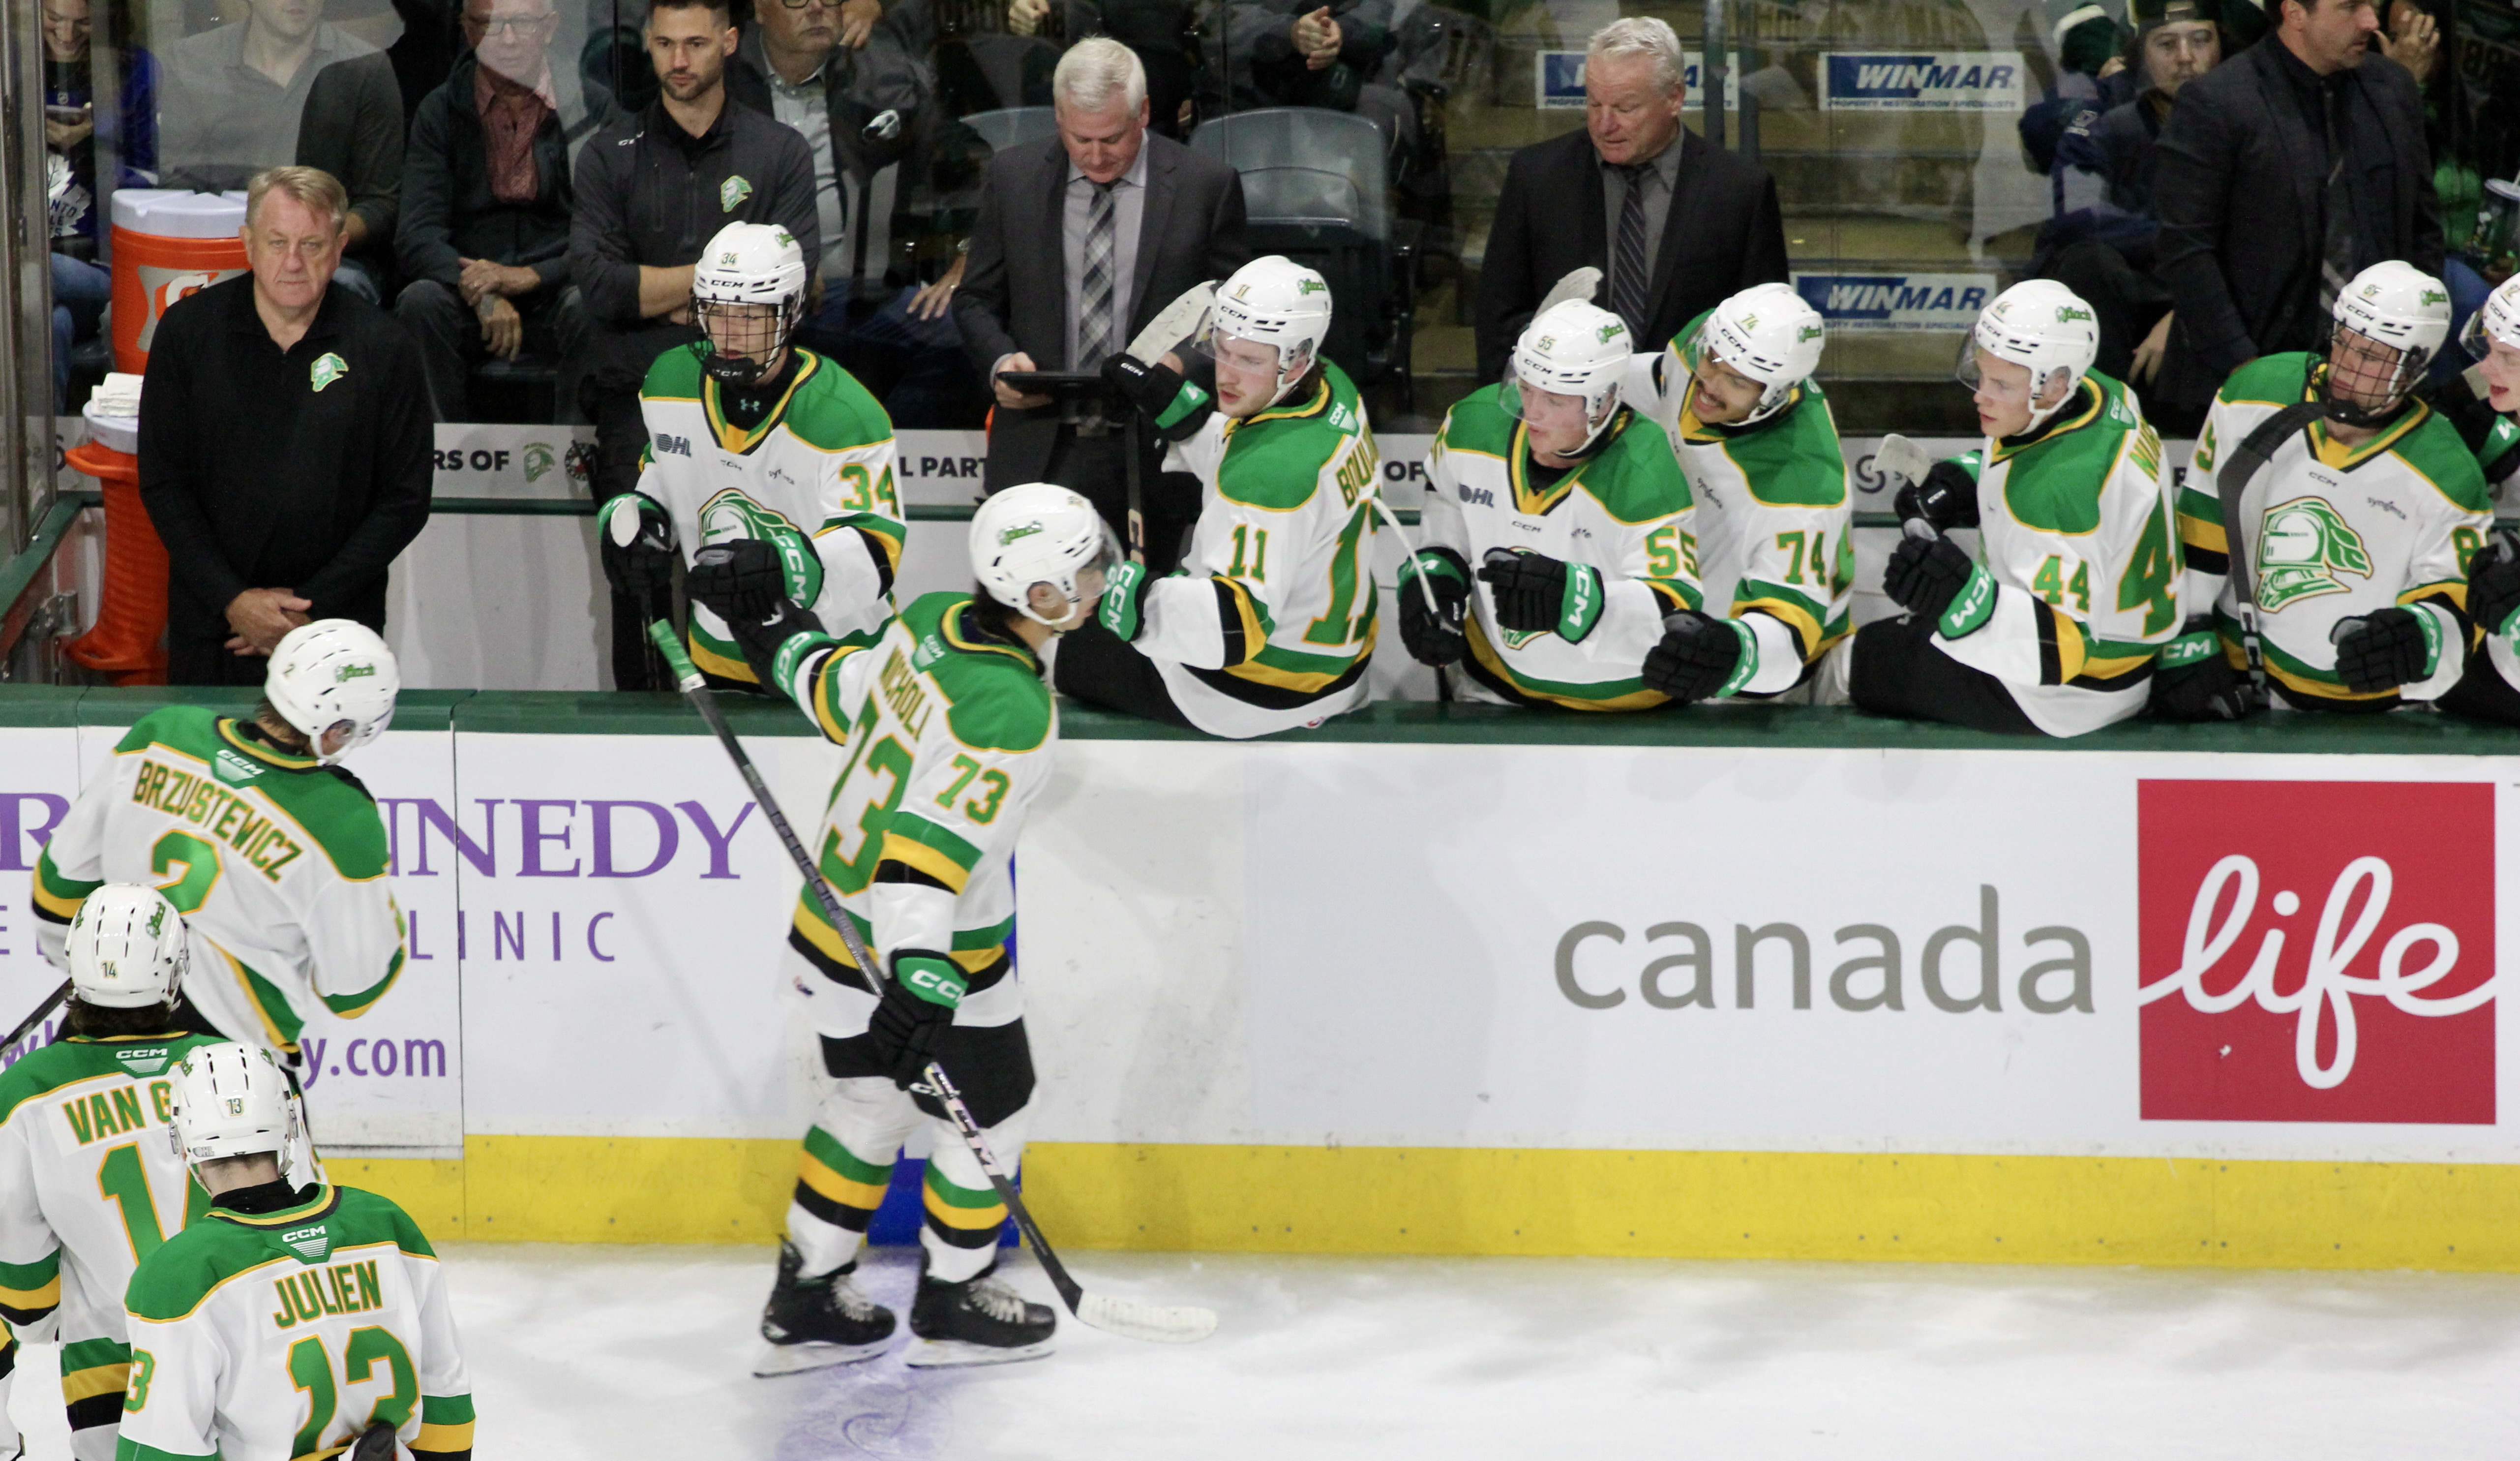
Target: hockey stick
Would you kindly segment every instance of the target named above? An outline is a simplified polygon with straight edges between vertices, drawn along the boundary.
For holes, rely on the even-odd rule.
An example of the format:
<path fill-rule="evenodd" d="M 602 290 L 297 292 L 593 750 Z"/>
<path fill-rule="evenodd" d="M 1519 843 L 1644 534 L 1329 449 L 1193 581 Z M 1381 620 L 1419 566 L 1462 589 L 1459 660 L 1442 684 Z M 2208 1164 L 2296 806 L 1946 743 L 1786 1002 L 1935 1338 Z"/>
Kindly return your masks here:
<path fill-rule="evenodd" d="M 2242 520 L 2242 499 L 2248 487 L 2285 438 L 2325 415 L 2322 403 L 2299 402 L 2281 409 L 2252 430 L 2218 469 L 2216 486 L 2227 542 L 2228 576 L 2240 610 L 2244 653 L 2253 698 L 2263 705 L 2268 695 L 2249 536 Z"/>
<path fill-rule="evenodd" d="M 930 1061 L 922 1075 L 988 1178 L 1071 1313 L 1088 1325 L 1129 1338 L 1159 1343 L 1192 1343 L 1208 1337 L 1217 1327 L 1217 1314 L 1203 1307 L 1149 1305 L 1086 1292 L 1061 1263 L 995 1157 L 983 1132 L 940 1064 Z M 667 622 L 652 623 L 650 633 L 672 667 L 679 691 L 701 716 L 731 757 L 823 912 L 838 934 L 872 989 L 885 975 L 794 831 Z"/>
<path fill-rule="evenodd" d="M 72 991 L 72 983 L 66 979 L 60 986 L 18 1025 L 5 1040 L 0 1040 L 0 1049 L 13 1047 L 67 999 Z"/>
<path fill-rule="evenodd" d="M 1155 365 L 1165 353 L 1198 331 L 1212 306 L 1216 284 L 1212 281 L 1193 286 L 1156 315 L 1126 346 L 1123 352 L 1145 365 Z M 1128 546 L 1130 562 L 1142 565 L 1146 562 L 1143 500 L 1143 465 L 1138 411 L 1129 408 L 1125 426 Z"/>

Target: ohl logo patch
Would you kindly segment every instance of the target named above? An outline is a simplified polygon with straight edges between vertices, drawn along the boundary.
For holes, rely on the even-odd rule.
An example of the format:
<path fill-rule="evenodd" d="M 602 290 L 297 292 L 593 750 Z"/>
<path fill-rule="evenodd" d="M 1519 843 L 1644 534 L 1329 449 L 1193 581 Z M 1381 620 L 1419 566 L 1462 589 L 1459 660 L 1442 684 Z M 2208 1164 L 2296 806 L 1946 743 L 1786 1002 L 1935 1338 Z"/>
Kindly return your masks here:
<path fill-rule="evenodd" d="M 2490 784 L 2144 781 L 2138 783 L 2140 1116 L 2146 1119 L 2489 1123 L 2496 1120 L 2495 788 Z"/>

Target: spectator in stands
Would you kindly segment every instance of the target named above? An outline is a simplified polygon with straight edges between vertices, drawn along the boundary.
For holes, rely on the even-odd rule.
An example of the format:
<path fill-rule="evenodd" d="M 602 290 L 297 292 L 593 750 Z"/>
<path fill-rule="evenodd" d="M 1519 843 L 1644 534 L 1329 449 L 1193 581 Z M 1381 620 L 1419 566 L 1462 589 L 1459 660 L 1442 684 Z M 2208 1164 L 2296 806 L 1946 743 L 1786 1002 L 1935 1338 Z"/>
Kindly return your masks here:
<path fill-rule="evenodd" d="M 446 82 L 422 103 L 409 143 L 398 249 L 405 285 L 394 310 L 421 344 L 439 419 L 468 421 L 470 369 L 491 355 L 514 362 L 525 349 L 562 363 L 560 400 L 567 413 L 576 410 L 575 370 L 583 359 L 588 328 L 578 291 L 571 286 L 568 259 L 575 154 L 612 115 L 608 94 L 581 84 L 573 68 L 551 66 L 547 51 L 559 20 L 549 0 L 465 0 L 462 25 L 472 50 L 455 63 Z"/>
<path fill-rule="evenodd" d="M 317 170 L 292 166 L 272 169 L 250 180 L 244 236 L 250 271 L 170 305 L 157 328 L 142 395 L 139 460 L 141 497 L 169 557 L 168 664 L 172 684 L 258 686 L 273 648 L 290 629 L 317 618 L 348 617 L 382 631 L 389 565 L 427 524 L 433 465 L 432 434 L 419 350 L 391 317 L 335 281 L 351 209 L 340 182 Z"/>
<path fill-rule="evenodd" d="M 2444 226 L 2447 256 L 2441 278 L 2452 297 L 2452 337 L 2454 341 L 2494 286 L 2465 254 L 2475 239 L 2483 198 L 2476 97 L 2463 69 L 2452 0 L 2397 0 L 2384 6 L 2387 25 L 2373 37 L 2373 45 L 2408 70 L 2423 96 L 2426 141 Z M 2466 368 L 2460 352 L 2444 350 L 2433 361 L 2432 378 L 2443 381 Z"/>
<path fill-rule="evenodd" d="M 2125 32 L 2101 5 L 2086 3 L 2073 7 L 2051 27 L 2059 72 L 2049 96 L 2025 110 L 2016 126 L 2031 170 L 2052 173 L 2061 140 L 2077 126 L 2133 99 L 2141 80 L 2124 53 Z"/>
<path fill-rule="evenodd" d="M 2058 145 L 2052 181 L 2056 214 L 2043 230 L 2034 276 L 2059 280 L 2095 310 L 2099 332 L 2097 370 L 2138 387 L 2148 384 L 2158 367 L 2170 329 L 2170 293 L 2152 274 L 2158 226 L 2152 204 L 2157 139 L 2181 88 L 2221 62 L 2220 0 L 2137 0 L 2132 74 L 2141 77 L 2141 91 L 2134 100 L 2074 122 Z"/>
<path fill-rule="evenodd" d="M 156 167 L 155 63 L 146 51 L 132 46 L 112 47 L 109 58 L 115 70 L 115 106 L 100 135 L 94 104 L 96 59 L 91 45 L 90 0 L 43 0 L 44 94 L 51 249 L 56 410 L 68 410 L 69 352 L 78 342 L 96 338 L 111 292 L 110 275 L 95 263 L 105 195 L 97 172 L 100 140 L 117 163 L 116 187 L 153 187 Z"/>
<path fill-rule="evenodd" d="M 1067 43 L 1102 34 L 1127 45 L 1138 56 L 1147 72 L 1150 129 L 1175 140 L 1187 140 L 1201 61 L 1196 9 L 1185 0 L 1063 0 L 1055 8 L 1050 0 L 1011 0 L 1006 11 L 1006 29 L 1015 36 L 1035 36 L 1055 27 Z"/>
<path fill-rule="evenodd" d="M 580 405 L 599 433 L 594 493 L 598 501 L 635 488 L 646 436 L 639 388 L 658 353 L 701 338 L 692 323 L 690 292 L 694 265 L 707 240 L 730 221 L 775 224 L 794 235 L 808 259 L 822 256 L 812 156 L 802 136 L 751 108 L 729 105 L 725 71 L 740 40 L 724 0 L 652 0 L 644 33 L 659 91 L 654 103 L 603 128 L 578 156 L 567 267 L 595 328 L 580 378 Z M 616 599 L 613 605 L 613 656 L 617 688 L 649 688 L 645 607 Z"/>
<path fill-rule="evenodd" d="M 1475 311 L 1478 381 L 1500 380 L 1509 349 L 1549 290 L 1567 273 L 1586 265 L 1605 270 L 1600 302 L 1628 321 L 1641 352 L 1660 351 L 1685 323 L 1748 286 L 1788 280 L 1788 265 L 1775 182 L 1764 169 L 1685 130 L 1680 119 L 1686 101 L 1683 54 L 1676 33 L 1661 20 L 1631 17 L 1601 27 L 1588 45 L 1586 129 L 1518 150 L 1509 162 L 1489 237 Z"/>
<path fill-rule="evenodd" d="M 1026 393 L 999 379 L 1002 372 L 1092 371 L 1196 283 L 1227 279 L 1248 259 L 1241 179 L 1229 165 L 1148 132 L 1145 69 L 1132 51 L 1106 36 L 1071 45 L 1054 74 L 1058 139 L 1000 152 L 987 168 L 963 287 L 952 301 L 970 357 L 991 384 L 997 403 L 984 477 L 987 491 L 1047 479 L 1086 495 L 1126 539 L 1127 469 L 1120 411 Z M 1150 443 L 1140 460 L 1148 565 L 1156 572 L 1169 571 L 1198 502 L 1196 480 L 1179 474 L 1158 475 L 1159 459 Z"/>
<path fill-rule="evenodd" d="M 1345 0 L 1335 7 L 1307 0 L 1233 0 L 1223 8 L 1228 26 L 1224 73 L 1208 75 L 1210 105 L 1228 113 L 1271 107 L 1304 107 L 1356 113 L 1376 123 L 1400 158 L 1413 157 L 1418 145 L 1417 117 L 1403 89 L 1380 78 L 1399 42 L 1395 0 Z"/>
<path fill-rule="evenodd" d="M 2445 258 L 2443 227 L 2425 145 L 2421 98 L 2405 67 L 2369 52 L 2378 22 L 2369 0 L 2275 0 L 2277 27 L 2260 44 L 2184 86 L 2160 139 L 2154 198 L 2161 223 L 2157 274 L 2172 294 L 2176 316 L 2159 374 L 2158 404 L 2172 429 L 2192 429 L 2232 368 L 2264 354 L 2324 348 L 2333 299 L 2341 286 L 2370 264 L 2397 258 L 2438 278 Z"/>

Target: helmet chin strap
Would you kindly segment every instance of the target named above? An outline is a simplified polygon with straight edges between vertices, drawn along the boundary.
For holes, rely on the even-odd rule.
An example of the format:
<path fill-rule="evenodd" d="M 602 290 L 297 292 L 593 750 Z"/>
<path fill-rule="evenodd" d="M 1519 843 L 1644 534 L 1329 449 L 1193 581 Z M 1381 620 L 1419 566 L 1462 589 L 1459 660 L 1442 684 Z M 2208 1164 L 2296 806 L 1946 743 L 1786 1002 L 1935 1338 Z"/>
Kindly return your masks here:
<path fill-rule="evenodd" d="M 2378 408 L 2366 408 L 2346 400 L 2339 395 L 2332 364 L 2322 365 L 2321 403 L 2327 419 L 2351 428 L 2368 429 L 2382 426 L 2405 409 L 2412 388 L 2396 388 L 2397 383 L 2393 380 L 2393 389 L 2385 404 Z M 2397 370 L 2400 377 L 2405 374 L 2407 367 L 2403 355 Z"/>
<path fill-rule="evenodd" d="M 2074 400 L 2083 382 L 2083 378 L 2078 377 L 2069 383 L 2064 392 L 2054 404 L 2045 407 L 2036 406 L 2034 395 L 2028 423 L 2018 434 L 2025 435 L 2040 430 L 2055 415 Z"/>

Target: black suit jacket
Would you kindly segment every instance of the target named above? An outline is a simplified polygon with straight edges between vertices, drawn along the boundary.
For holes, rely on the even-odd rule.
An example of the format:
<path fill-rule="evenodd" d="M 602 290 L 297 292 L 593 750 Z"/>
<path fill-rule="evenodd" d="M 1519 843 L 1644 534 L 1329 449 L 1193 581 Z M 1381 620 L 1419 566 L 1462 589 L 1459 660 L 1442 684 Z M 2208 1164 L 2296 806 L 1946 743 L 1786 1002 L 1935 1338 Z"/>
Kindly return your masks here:
<path fill-rule="evenodd" d="M 1589 133 L 1582 129 L 1518 150 L 1511 158 L 1491 229 L 1475 304 L 1478 380 L 1483 384 L 1499 380 L 1513 344 L 1547 293 L 1568 272 L 1587 265 L 1608 269 L 1604 183 Z M 1659 350 L 1691 318 L 1749 286 L 1788 279 L 1788 264 L 1776 187 L 1768 171 L 1683 129 L 1681 163 L 1650 287 L 1650 319 L 1641 325 L 1640 350 Z M 1596 301 L 1606 304 L 1607 280 Z"/>
<path fill-rule="evenodd" d="M 1060 211 L 1069 159 L 1057 139 L 1001 152 L 990 160 L 962 287 L 952 300 L 968 356 L 984 377 L 1001 357 L 1021 350 L 1047 371 L 1062 368 L 1067 325 Z M 1126 340 L 1193 285 L 1226 279 L 1251 257 L 1244 234 L 1246 211 L 1239 176 L 1231 166 L 1149 131 L 1146 138 L 1148 175 Z M 1058 409 L 1055 406 L 1024 410 L 996 410 L 983 484 L 988 491 L 1040 479 L 1057 441 Z"/>
<path fill-rule="evenodd" d="M 2298 100 L 2279 37 L 2272 36 L 2182 88 L 2160 139 L 2153 200 L 2161 221 L 2155 273 L 2172 294 L 2176 318 L 2157 388 L 2165 404 L 2198 408 L 2209 402 L 2232 368 L 2263 353 L 2324 347 L 2317 304 L 2323 243 L 2325 146 Z M 2444 235 L 2426 144 L 2422 102 L 2410 74 L 2376 52 L 2344 74 L 2340 133 L 2350 164 L 2362 170 L 2357 268 L 2401 258 L 2437 277 L 2444 267 Z"/>

